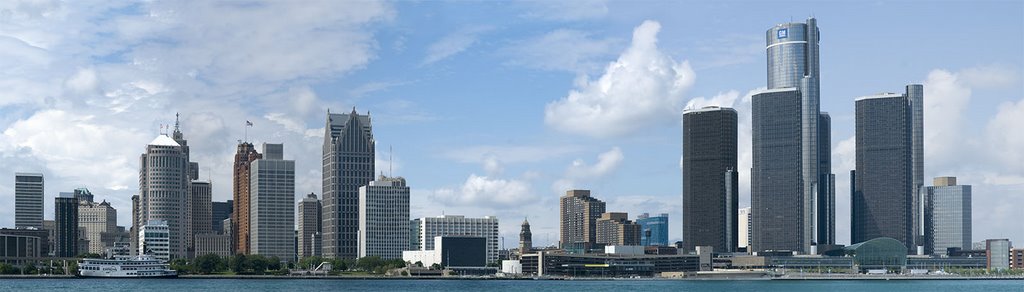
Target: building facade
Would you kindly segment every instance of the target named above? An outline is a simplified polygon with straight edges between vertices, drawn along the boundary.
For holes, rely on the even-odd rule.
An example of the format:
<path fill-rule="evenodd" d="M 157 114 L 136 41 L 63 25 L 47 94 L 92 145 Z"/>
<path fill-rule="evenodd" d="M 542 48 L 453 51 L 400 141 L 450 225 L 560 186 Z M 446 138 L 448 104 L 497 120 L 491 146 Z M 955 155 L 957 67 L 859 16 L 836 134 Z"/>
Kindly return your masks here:
<path fill-rule="evenodd" d="M 171 241 L 172 241 L 170 228 L 166 221 L 160 220 L 151 220 L 139 228 L 139 249 L 136 254 L 143 255 L 148 255 L 160 260 L 169 261 L 173 256 L 171 253 Z"/>
<path fill-rule="evenodd" d="M 990 270 L 1004 270 L 1010 268 L 1010 250 L 1012 245 L 1009 239 L 989 239 L 985 241 L 986 245 L 986 258 L 987 268 Z"/>
<path fill-rule="evenodd" d="M 970 185 L 957 185 L 955 177 L 939 177 L 934 179 L 933 186 L 924 187 L 924 210 L 925 234 L 924 238 L 925 252 L 930 254 L 947 255 L 948 248 L 958 248 L 962 250 L 971 250 L 972 234 L 972 197 Z"/>
<path fill-rule="evenodd" d="M 713 246 L 716 251 L 734 251 L 738 225 L 735 218 L 738 206 L 738 192 L 732 191 L 738 189 L 737 156 L 737 135 L 738 115 L 734 109 L 717 107 L 686 110 L 683 115 L 683 159 L 682 163 L 683 199 L 683 248 L 688 251 L 693 251 L 696 246 Z"/>
<path fill-rule="evenodd" d="M 826 112 L 821 112 L 818 124 L 818 151 L 819 173 L 817 195 L 815 199 L 816 208 L 815 213 L 816 217 L 815 222 L 816 231 L 814 243 L 818 245 L 835 245 L 835 176 L 831 171 L 831 116 Z"/>
<path fill-rule="evenodd" d="M 42 173 L 15 173 L 15 203 L 14 207 L 15 219 L 15 228 L 34 228 L 43 229 L 44 201 L 44 179 Z"/>
<path fill-rule="evenodd" d="M 62 192 L 55 199 L 55 211 L 54 215 L 55 229 L 55 241 L 54 257 L 74 257 L 78 255 L 79 248 L 78 245 L 79 238 L 78 215 L 78 201 L 71 192 Z"/>
<path fill-rule="evenodd" d="M 314 244 L 314 235 L 319 236 L 321 233 L 322 218 L 321 213 L 321 202 L 317 197 L 315 193 L 310 193 L 304 199 L 299 202 L 298 211 L 298 219 L 299 223 L 298 230 L 298 256 L 300 259 L 306 257 L 322 255 L 320 250 L 313 248 L 319 246 L 319 244 Z"/>
<path fill-rule="evenodd" d="M 212 190 L 211 181 L 205 181 L 194 180 L 190 181 L 189 204 L 190 235 L 192 238 L 192 244 L 189 249 L 191 257 L 199 256 L 196 240 L 196 236 L 200 234 L 208 234 L 215 233 L 212 222 Z"/>
<path fill-rule="evenodd" d="M 359 188 L 368 184 L 374 176 L 375 142 L 373 136 L 370 115 L 359 115 L 354 108 L 350 114 L 327 114 L 323 150 L 323 202 L 322 246 L 324 256 L 330 258 L 355 258 L 358 254 L 358 204 Z"/>
<path fill-rule="evenodd" d="M 223 257 L 231 256 L 231 238 L 230 234 L 201 233 L 195 235 L 195 255 L 197 257 L 209 254 L 214 254 Z"/>
<path fill-rule="evenodd" d="M 420 219 L 421 224 L 419 237 L 422 244 L 421 250 L 435 250 L 435 237 L 446 236 L 462 236 L 481 237 L 486 239 L 486 258 L 488 263 L 497 263 L 499 247 L 498 242 L 499 238 L 498 231 L 498 219 L 493 216 L 486 216 L 482 218 L 469 218 L 459 215 L 446 215 L 437 217 L 425 217 Z"/>
<path fill-rule="evenodd" d="M 750 245 L 751 225 L 751 207 L 747 207 L 738 209 L 738 235 L 737 248 L 746 248 Z"/>
<path fill-rule="evenodd" d="M 387 177 L 382 175 L 367 185 L 359 188 L 359 257 L 378 256 L 383 259 L 402 259 L 402 254 L 409 246 L 409 232 L 407 224 L 410 217 L 410 189 L 406 184 L 406 180 L 401 177 Z"/>
<path fill-rule="evenodd" d="M 605 246 L 636 246 L 640 245 L 641 236 L 640 225 L 628 220 L 628 214 L 623 212 L 607 212 L 602 214 L 596 223 L 596 234 L 595 243 Z"/>
<path fill-rule="evenodd" d="M 189 167 L 187 147 L 180 144 L 174 139 L 165 135 L 160 135 L 146 146 L 146 152 L 140 156 L 140 178 L 139 182 L 140 192 L 138 204 L 138 218 L 134 218 L 134 226 L 141 226 L 152 220 L 158 220 L 167 224 L 169 237 L 168 252 L 170 258 L 179 258 L 187 256 L 188 232 L 191 228 L 187 215 L 188 211 L 189 178 L 188 173 Z M 142 228 L 136 228 L 140 233 Z"/>
<path fill-rule="evenodd" d="M 225 219 L 231 218 L 233 211 L 233 200 L 228 200 L 225 202 L 211 202 L 211 229 L 216 233 L 223 233 L 224 228 L 223 224 Z"/>
<path fill-rule="evenodd" d="M 283 145 L 263 143 L 263 148 L 265 152 L 264 158 L 253 161 L 250 168 L 249 233 L 250 253 L 262 255 L 268 257 L 276 257 L 283 261 L 294 261 L 295 257 L 295 167 L 294 160 L 284 160 L 281 149 Z"/>
<path fill-rule="evenodd" d="M 78 227 L 86 234 L 85 238 L 89 241 L 88 248 L 88 253 L 103 254 L 107 248 L 112 247 L 114 243 L 118 238 L 112 235 L 118 234 L 117 217 L 117 211 L 106 201 L 99 203 L 83 200 L 78 200 Z"/>
<path fill-rule="evenodd" d="M 856 243 L 880 237 L 896 238 L 911 250 L 915 250 L 918 243 L 919 224 L 923 226 L 919 194 L 915 194 L 914 160 L 915 152 L 914 137 L 914 115 L 913 104 L 922 98 L 911 93 L 920 91 L 921 85 L 908 85 L 906 94 L 882 94 L 856 98 L 856 176 L 852 184 L 854 188 L 851 202 L 851 240 Z"/>
<path fill-rule="evenodd" d="M 669 246 L 670 244 L 668 240 L 669 222 L 667 213 L 663 213 L 656 216 L 651 216 L 647 213 L 643 213 L 637 217 L 636 221 L 641 227 L 641 245 L 646 246 Z"/>
<path fill-rule="evenodd" d="M 524 220 L 521 226 L 520 236 L 519 253 L 522 254 L 530 252 L 533 248 L 532 239 L 532 233 L 530 229 L 530 225 L 527 219 L 524 218 Z"/>
<path fill-rule="evenodd" d="M 596 222 L 605 211 L 606 203 L 591 196 L 589 190 L 568 190 L 565 196 L 560 197 L 560 230 L 559 244 L 561 248 L 571 253 L 584 253 L 588 250 L 595 248 L 596 240 Z"/>
<path fill-rule="evenodd" d="M 250 207 L 251 185 L 250 178 L 251 162 L 262 158 L 263 156 L 257 151 L 252 143 L 246 142 L 242 142 L 237 145 L 234 158 L 233 171 L 233 210 L 231 219 L 233 236 L 232 235 L 233 254 L 250 254 Z"/>

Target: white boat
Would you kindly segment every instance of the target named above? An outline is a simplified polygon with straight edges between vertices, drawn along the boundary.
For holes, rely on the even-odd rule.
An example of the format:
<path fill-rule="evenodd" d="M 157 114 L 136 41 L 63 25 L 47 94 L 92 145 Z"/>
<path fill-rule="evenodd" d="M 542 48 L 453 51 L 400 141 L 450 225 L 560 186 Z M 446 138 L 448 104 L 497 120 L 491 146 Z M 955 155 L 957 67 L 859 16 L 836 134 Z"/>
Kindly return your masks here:
<path fill-rule="evenodd" d="M 177 277 L 177 272 L 170 269 L 167 263 L 149 256 L 138 256 L 140 257 L 117 259 L 81 259 L 78 264 L 79 276 L 84 277 L 127 278 L 146 278 Z"/>

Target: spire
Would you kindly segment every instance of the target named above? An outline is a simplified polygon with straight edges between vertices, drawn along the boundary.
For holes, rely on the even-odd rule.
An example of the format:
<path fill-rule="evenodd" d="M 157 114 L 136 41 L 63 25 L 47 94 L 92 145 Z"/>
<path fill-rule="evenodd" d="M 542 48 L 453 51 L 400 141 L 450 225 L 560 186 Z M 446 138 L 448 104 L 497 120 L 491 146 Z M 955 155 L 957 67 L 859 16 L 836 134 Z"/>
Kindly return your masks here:
<path fill-rule="evenodd" d="M 180 124 L 179 119 L 181 114 L 176 112 L 175 129 L 174 131 L 177 132 L 179 132 Z"/>

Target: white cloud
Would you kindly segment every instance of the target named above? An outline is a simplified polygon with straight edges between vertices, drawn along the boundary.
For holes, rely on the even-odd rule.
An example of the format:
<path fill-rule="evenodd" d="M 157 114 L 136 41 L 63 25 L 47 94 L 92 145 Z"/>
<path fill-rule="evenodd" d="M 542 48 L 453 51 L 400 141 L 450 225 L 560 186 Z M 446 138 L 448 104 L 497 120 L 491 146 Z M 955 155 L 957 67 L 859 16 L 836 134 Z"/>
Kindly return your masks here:
<path fill-rule="evenodd" d="M 582 31 L 567 29 L 558 29 L 534 38 L 514 41 L 506 52 L 514 58 L 507 63 L 514 65 L 519 65 L 546 70 L 554 70 L 575 72 L 584 74 L 599 68 L 600 64 L 595 61 L 596 58 L 604 57 L 612 54 L 619 41 L 612 38 L 599 39 L 595 38 L 589 33 Z"/>
<path fill-rule="evenodd" d="M 522 205 L 525 202 L 529 202 L 533 201 L 535 197 L 528 182 L 514 179 L 505 179 L 493 178 L 486 176 L 479 176 L 475 174 L 471 174 L 466 180 L 460 189 L 456 190 L 448 189 L 440 189 L 435 191 L 433 195 L 435 199 L 451 204 L 460 205 L 466 205 L 487 208 L 496 208 Z"/>
<path fill-rule="evenodd" d="M 1007 175 L 1016 173 L 1016 179 L 999 179 L 1000 182 L 1014 181 L 1019 184 L 1024 184 L 1020 178 L 1020 174 L 1024 174 L 1024 128 L 1024 98 L 1015 102 L 1005 102 L 999 105 L 998 111 L 987 124 L 985 133 L 987 137 L 987 143 L 983 144 L 989 146 L 989 151 L 984 152 L 993 157 L 995 161 L 1000 161 L 1007 171 Z"/>
<path fill-rule="evenodd" d="M 446 36 L 428 47 L 427 54 L 421 65 L 428 65 L 450 57 L 463 51 L 475 44 L 478 40 L 480 35 L 490 30 L 490 27 L 479 26 L 470 28 L 463 29 Z"/>
<path fill-rule="evenodd" d="M 576 0 L 572 1 L 534 1 L 526 2 L 530 11 L 524 14 L 525 17 L 545 20 L 560 21 L 577 21 L 605 17 L 609 11 L 606 0 Z"/>
<path fill-rule="evenodd" d="M 659 23 L 652 21 L 646 21 L 634 30 L 632 44 L 616 61 L 609 64 L 600 78 L 593 80 L 583 77 L 572 91 L 563 99 L 549 103 L 545 110 L 545 124 L 561 131 L 597 137 L 606 137 L 622 135 L 649 126 L 669 122 L 677 118 L 681 106 L 684 92 L 692 86 L 695 78 L 694 73 L 687 62 L 677 63 L 669 56 L 659 51 L 657 45 L 657 35 L 661 27 Z"/>
<path fill-rule="evenodd" d="M 963 114 L 967 109 L 971 99 L 971 88 L 958 79 L 958 75 L 945 70 L 932 70 L 924 83 L 924 110 L 925 160 L 929 165 L 925 168 L 953 166 L 948 164 L 957 164 L 959 159 L 947 159 L 947 157 L 957 157 L 965 143 L 962 136 Z"/>
<path fill-rule="evenodd" d="M 972 87 L 981 88 L 996 88 L 1012 86 L 1020 83 L 1021 77 L 1017 71 L 1010 67 L 999 65 L 989 65 L 985 66 L 979 66 L 965 69 L 959 72 L 959 76 L 963 79 L 964 82 Z"/>
<path fill-rule="evenodd" d="M 624 160 L 624 155 L 618 146 L 598 155 L 597 162 L 592 165 L 581 159 L 575 159 L 567 169 L 564 176 L 553 183 L 552 188 L 555 193 L 560 193 L 566 190 L 578 187 L 578 183 L 591 181 L 608 176 L 616 170 Z"/>
<path fill-rule="evenodd" d="M 709 106 L 730 107 L 734 107 L 735 102 L 739 97 L 739 92 L 735 90 L 731 90 L 723 93 L 719 93 L 712 98 L 698 97 L 692 99 L 687 102 L 685 109 L 698 109 Z"/>

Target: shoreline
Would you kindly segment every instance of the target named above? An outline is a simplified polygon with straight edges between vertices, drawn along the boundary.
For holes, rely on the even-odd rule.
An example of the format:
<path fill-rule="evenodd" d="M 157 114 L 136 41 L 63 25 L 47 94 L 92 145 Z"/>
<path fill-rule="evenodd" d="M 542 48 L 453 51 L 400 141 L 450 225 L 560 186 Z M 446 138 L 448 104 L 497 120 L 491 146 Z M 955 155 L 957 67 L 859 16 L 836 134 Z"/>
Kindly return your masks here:
<path fill-rule="evenodd" d="M 970 281 L 989 280 L 997 280 L 1020 281 L 1024 280 L 1024 276 L 1010 277 L 927 276 L 899 276 L 895 275 L 885 276 L 881 275 L 863 276 L 827 277 L 811 276 L 766 278 L 762 277 L 710 278 L 701 278 L 697 277 L 685 278 L 563 278 L 547 277 L 543 278 L 523 277 L 400 277 L 374 276 L 346 276 L 342 275 L 326 276 L 287 276 L 265 275 L 182 275 L 176 279 L 207 279 L 230 280 L 378 280 L 382 281 L 397 280 L 445 280 L 468 281 L 489 281 L 494 280 L 533 281 L 864 281 L 917 281 L 926 280 L 947 281 L 966 280 Z M 86 278 L 69 275 L 0 275 L 0 279 L 134 279 L 132 278 Z"/>

